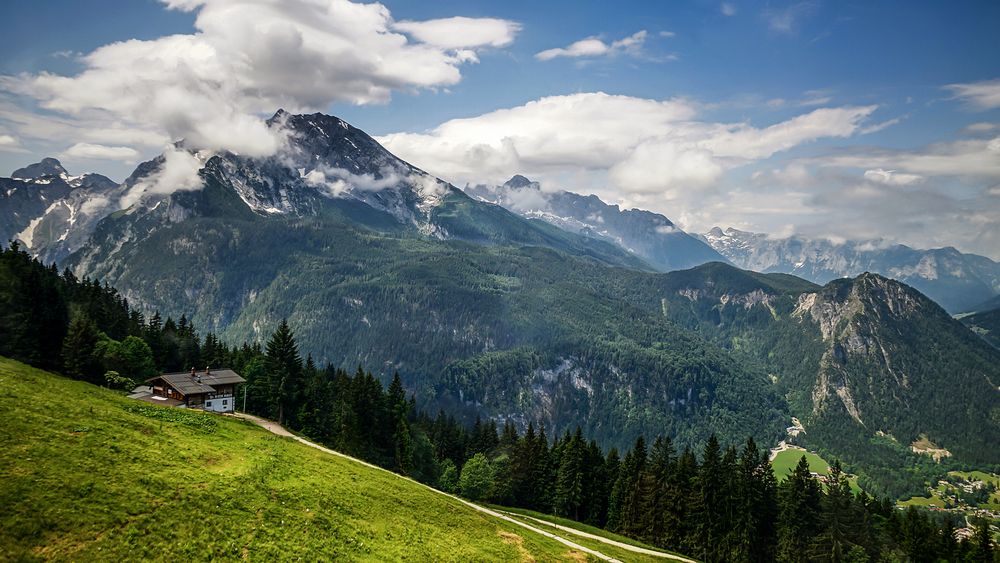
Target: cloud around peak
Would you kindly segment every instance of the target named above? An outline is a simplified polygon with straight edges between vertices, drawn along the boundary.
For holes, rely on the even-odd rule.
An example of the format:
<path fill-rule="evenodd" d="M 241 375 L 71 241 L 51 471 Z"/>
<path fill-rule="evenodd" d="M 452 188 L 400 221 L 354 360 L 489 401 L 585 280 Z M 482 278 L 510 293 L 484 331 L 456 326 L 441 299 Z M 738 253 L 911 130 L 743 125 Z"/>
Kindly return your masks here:
<path fill-rule="evenodd" d="M 191 145 L 215 149 L 223 148 L 250 155 L 273 154 L 282 143 L 259 117 L 281 106 L 295 110 L 324 110 L 334 103 L 375 104 L 388 102 L 393 92 L 445 88 L 461 81 L 461 65 L 477 62 L 476 50 L 509 45 L 520 27 L 516 23 L 493 18 L 447 18 L 422 21 L 395 22 L 386 6 L 340 0 L 162 0 L 168 9 L 196 12 L 195 32 L 144 40 L 135 39 L 107 44 L 78 58 L 84 69 L 75 75 L 62 75 L 46 72 L 0 77 L 0 91 L 33 99 L 39 107 L 71 120 L 90 120 L 114 123 L 153 136 L 187 140 Z"/>

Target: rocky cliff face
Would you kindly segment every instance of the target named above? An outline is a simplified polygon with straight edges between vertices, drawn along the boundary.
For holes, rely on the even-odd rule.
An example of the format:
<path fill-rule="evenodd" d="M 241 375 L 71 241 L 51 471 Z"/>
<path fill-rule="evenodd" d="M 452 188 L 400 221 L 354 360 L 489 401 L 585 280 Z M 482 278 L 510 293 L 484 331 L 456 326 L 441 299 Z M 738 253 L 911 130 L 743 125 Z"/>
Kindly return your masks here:
<path fill-rule="evenodd" d="M 46 262 L 60 260 L 81 246 L 99 220 L 116 208 L 118 183 L 98 174 L 70 175 L 56 158 L 46 158 L 39 162 L 14 171 L 10 178 L 0 178 L 0 241 L 17 240 L 28 250 Z"/>
<path fill-rule="evenodd" d="M 987 347 L 936 304 L 908 286 L 876 274 L 866 273 L 854 279 L 835 280 L 819 291 L 799 295 L 793 316 L 806 323 L 815 323 L 823 338 L 823 350 L 812 391 L 812 416 L 821 416 L 842 409 L 857 423 L 872 433 L 879 432 L 908 442 L 920 435 L 930 436 L 935 443 L 957 445 L 967 457 L 980 455 L 970 451 L 968 437 L 962 434 L 964 428 L 979 427 L 982 433 L 995 437 L 1000 435 L 1000 403 L 996 367 L 1000 355 Z"/>

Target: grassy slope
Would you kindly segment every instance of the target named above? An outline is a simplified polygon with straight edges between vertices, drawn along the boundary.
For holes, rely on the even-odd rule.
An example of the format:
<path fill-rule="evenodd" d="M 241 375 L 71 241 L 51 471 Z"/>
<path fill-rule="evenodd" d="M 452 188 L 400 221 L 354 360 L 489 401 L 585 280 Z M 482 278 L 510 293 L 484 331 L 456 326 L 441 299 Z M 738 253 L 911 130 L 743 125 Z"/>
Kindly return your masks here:
<path fill-rule="evenodd" d="M 802 456 L 805 455 L 809 464 L 811 471 L 826 475 L 829 471 L 829 464 L 821 457 L 815 453 L 793 449 L 779 452 L 772 462 L 772 467 L 775 474 L 779 480 L 783 480 L 794 470 Z"/>
<path fill-rule="evenodd" d="M 782 481 L 794 470 L 802 456 L 805 455 L 811 471 L 821 475 L 827 475 L 830 470 L 830 466 L 828 462 L 816 453 L 812 452 L 795 449 L 788 449 L 777 454 L 771 463 L 773 471 L 778 481 Z M 852 475 L 847 478 L 852 490 L 855 494 L 861 491 L 861 489 L 857 482 L 857 477 Z"/>
<path fill-rule="evenodd" d="M 148 406 L 90 385 L 65 379 L 0 357 L 0 517 L 0 560 L 36 559 L 83 560 L 248 558 L 259 560 L 292 559 L 407 560 L 521 560 L 530 555 L 540 560 L 577 559 L 565 546 L 482 514 L 400 478 L 322 453 L 237 420 L 209 414 Z"/>

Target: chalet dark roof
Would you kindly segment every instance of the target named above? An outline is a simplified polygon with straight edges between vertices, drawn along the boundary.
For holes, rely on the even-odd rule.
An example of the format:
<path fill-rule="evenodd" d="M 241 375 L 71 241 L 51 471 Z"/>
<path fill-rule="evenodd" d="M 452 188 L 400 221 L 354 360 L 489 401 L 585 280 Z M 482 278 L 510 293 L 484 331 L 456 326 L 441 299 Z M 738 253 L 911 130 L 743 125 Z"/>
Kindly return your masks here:
<path fill-rule="evenodd" d="M 192 394 L 213 393 L 217 390 L 212 385 L 222 385 L 244 383 L 246 380 L 233 371 L 226 369 L 212 370 L 206 372 L 197 372 L 193 375 L 189 372 L 179 372 L 159 375 L 147 381 L 152 382 L 160 379 L 183 395 L 187 396 Z"/>

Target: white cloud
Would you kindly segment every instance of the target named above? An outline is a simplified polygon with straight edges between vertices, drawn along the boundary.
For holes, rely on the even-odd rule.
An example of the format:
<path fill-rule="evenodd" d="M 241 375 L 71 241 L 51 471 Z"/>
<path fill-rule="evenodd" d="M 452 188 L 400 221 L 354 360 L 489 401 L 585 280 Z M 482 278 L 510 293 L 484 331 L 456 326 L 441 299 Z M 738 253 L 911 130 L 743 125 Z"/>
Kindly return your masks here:
<path fill-rule="evenodd" d="M 737 11 L 736 5 L 731 2 L 723 2 L 720 6 L 720 12 L 725 16 L 730 17 L 736 15 Z"/>
<path fill-rule="evenodd" d="M 988 134 L 996 130 L 1000 129 L 1000 123 L 984 122 L 976 122 L 978 123 L 973 123 L 963 128 L 962 132 L 967 135 L 979 135 Z"/>
<path fill-rule="evenodd" d="M 80 212 L 85 215 L 94 216 L 108 207 L 111 202 L 107 197 L 94 195 L 90 197 L 83 202 L 80 207 Z"/>
<path fill-rule="evenodd" d="M 116 160 L 126 162 L 133 162 L 137 159 L 139 155 L 138 151 L 129 147 L 121 146 L 109 146 L 82 142 L 75 144 L 63 152 L 61 156 L 69 158 L 107 160 Z"/>
<path fill-rule="evenodd" d="M 148 195 L 165 195 L 180 191 L 194 191 L 202 188 L 203 183 L 199 173 L 209 155 L 199 155 L 180 148 L 171 146 L 167 148 L 163 154 L 163 159 L 156 171 L 144 177 L 133 186 L 129 190 L 120 200 L 120 208 L 127 208 Z"/>
<path fill-rule="evenodd" d="M 391 151 L 436 175 L 454 181 L 499 183 L 517 172 L 565 186 L 568 182 L 614 189 L 616 196 L 630 198 L 655 194 L 673 199 L 715 184 L 726 171 L 823 137 L 846 137 L 854 134 L 876 106 L 819 109 L 761 129 L 746 123 L 731 124 L 696 121 L 698 106 L 690 101 L 674 99 L 662 101 L 600 93 L 587 93 L 547 97 L 513 108 L 499 110 L 472 118 L 451 120 L 426 133 L 398 133 L 379 138 Z"/>
<path fill-rule="evenodd" d="M 370 174 L 356 175 L 347 170 L 339 168 L 322 167 L 313 169 L 302 178 L 309 185 L 320 189 L 328 195 L 334 197 L 338 197 L 351 190 L 376 191 L 397 185 L 402 182 L 402 178 L 395 170 L 388 168 L 381 171 L 381 177 L 377 178 Z"/>
<path fill-rule="evenodd" d="M 894 150 L 874 149 L 854 150 L 844 154 L 832 155 L 816 161 L 821 165 L 862 169 L 882 168 L 902 171 L 907 173 L 933 177 L 938 176 L 978 177 L 983 178 L 1000 178 L 1000 136 L 992 139 L 965 139 L 944 143 L 939 143 L 911 150 Z"/>
<path fill-rule="evenodd" d="M 172 139 L 185 138 L 191 146 L 230 150 L 249 155 L 274 154 L 283 141 L 259 119 L 281 106 L 293 111 L 325 109 L 334 102 L 364 104 L 388 102 L 393 91 L 445 88 L 461 80 L 460 65 L 476 61 L 475 47 L 509 44 L 517 25 L 503 20 L 466 18 L 395 23 L 386 7 L 379 3 L 364 4 L 341 0 L 163 0 L 169 8 L 197 12 L 194 33 L 172 35 L 150 40 L 130 40 L 107 44 L 79 58 L 83 71 L 71 76 L 42 73 L 0 77 L 0 90 L 33 98 L 42 109 L 62 116 L 65 121 L 83 120 L 117 124 L 116 129 L 133 129 Z M 412 40 L 396 29 L 400 25 L 409 29 Z"/>
<path fill-rule="evenodd" d="M 723 166 L 710 151 L 676 142 L 668 138 L 649 140 L 638 145 L 626 159 L 618 163 L 610 169 L 610 177 L 615 184 L 624 190 L 635 193 L 645 193 L 660 194 L 669 199 L 674 199 L 680 195 L 679 190 L 696 190 L 709 186 L 718 181 L 723 171 Z"/>
<path fill-rule="evenodd" d="M 944 87 L 953 92 L 955 97 L 963 100 L 976 109 L 985 110 L 1000 108 L 1000 78 L 991 80 L 969 83 L 952 84 Z"/>
<path fill-rule="evenodd" d="M 447 18 L 422 21 L 398 21 L 391 27 L 410 35 L 417 40 L 426 44 L 449 49 L 465 49 L 475 47 L 502 47 L 511 44 L 521 27 L 518 23 L 507 20 L 492 18 L 451 17 Z"/>
<path fill-rule="evenodd" d="M 564 48 L 553 48 L 539 52 L 534 56 L 539 60 L 546 61 L 561 57 L 575 58 L 608 56 L 620 53 L 624 53 L 634 56 L 641 56 L 643 46 L 648 34 L 645 30 L 640 30 L 632 35 L 608 44 L 596 37 L 590 37 L 575 42 Z"/>
<path fill-rule="evenodd" d="M 860 133 L 865 135 L 877 132 L 897 124 L 903 121 L 904 117 L 897 117 L 873 124 L 862 129 Z"/>
<path fill-rule="evenodd" d="M 727 156 L 750 160 L 757 160 L 769 157 L 776 153 L 804 143 L 827 137 L 848 137 L 859 131 L 861 123 L 876 110 L 877 106 L 868 106 L 818 109 L 806 114 L 760 129 L 743 124 L 738 126 L 724 126 L 715 134 L 703 141 L 702 145 L 710 149 L 716 156 Z"/>
<path fill-rule="evenodd" d="M 900 173 L 893 170 L 887 170 L 879 168 L 865 171 L 863 175 L 866 180 L 890 186 L 904 186 L 916 183 L 924 179 L 921 175 L 913 174 Z"/>

